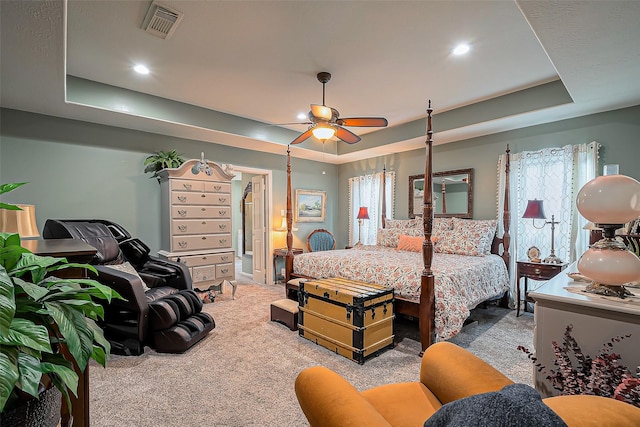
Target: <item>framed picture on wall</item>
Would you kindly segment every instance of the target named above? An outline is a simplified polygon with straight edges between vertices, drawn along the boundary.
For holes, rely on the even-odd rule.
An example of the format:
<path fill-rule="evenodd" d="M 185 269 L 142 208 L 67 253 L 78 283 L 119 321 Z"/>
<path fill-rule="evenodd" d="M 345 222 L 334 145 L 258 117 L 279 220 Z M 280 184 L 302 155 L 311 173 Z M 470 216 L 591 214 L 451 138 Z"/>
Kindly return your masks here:
<path fill-rule="evenodd" d="M 297 189 L 295 191 L 295 196 L 294 221 L 299 223 L 306 222 L 324 222 L 326 213 L 326 191 L 321 191 Z"/>

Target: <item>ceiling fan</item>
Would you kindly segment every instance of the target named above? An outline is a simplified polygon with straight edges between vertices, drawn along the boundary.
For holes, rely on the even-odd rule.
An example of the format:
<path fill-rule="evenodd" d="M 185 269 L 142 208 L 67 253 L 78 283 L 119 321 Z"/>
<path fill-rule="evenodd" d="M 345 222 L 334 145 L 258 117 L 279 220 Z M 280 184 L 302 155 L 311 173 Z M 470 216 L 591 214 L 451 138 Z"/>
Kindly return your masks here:
<path fill-rule="evenodd" d="M 291 142 L 291 144 L 298 144 L 313 136 L 323 142 L 334 136 L 347 143 L 352 144 L 356 143 L 362 139 L 359 136 L 349 130 L 344 128 L 344 126 L 366 127 L 386 127 L 388 123 L 386 119 L 381 117 L 364 117 L 340 118 L 339 113 L 336 109 L 325 105 L 325 85 L 331 78 L 330 72 L 321 72 L 317 74 L 317 79 L 323 84 L 323 94 L 322 105 L 315 104 L 311 104 L 311 109 L 308 115 L 310 122 L 300 123 L 311 125 L 308 130 L 303 133 Z"/>

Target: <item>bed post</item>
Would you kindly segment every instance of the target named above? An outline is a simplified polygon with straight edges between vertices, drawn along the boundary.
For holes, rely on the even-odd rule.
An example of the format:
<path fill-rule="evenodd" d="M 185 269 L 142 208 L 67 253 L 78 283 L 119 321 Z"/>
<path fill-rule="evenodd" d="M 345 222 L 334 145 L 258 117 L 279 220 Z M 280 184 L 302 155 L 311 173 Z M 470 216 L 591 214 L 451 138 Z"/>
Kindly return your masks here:
<path fill-rule="evenodd" d="M 288 283 L 291 278 L 291 274 L 293 271 L 293 244 L 292 225 L 293 221 L 292 202 L 291 175 L 291 168 L 290 145 L 287 145 L 287 167 L 286 171 L 287 175 L 286 202 L 286 212 L 287 234 L 286 236 L 287 250 L 285 258 L 285 281 Z M 288 292 L 288 291 L 285 285 L 285 291 Z"/>
<path fill-rule="evenodd" d="M 503 227 L 504 231 L 502 240 L 503 246 L 503 252 L 502 256 L 508 270 L 510 266 L 510 235 L 509 231 L 510 225 L 510 206 L 509 201 L 510 197 L 510 183 L 509 179 L 510 175 L 510 148 L 507 143 L 506 153 L 505 170 L 505 188 L 504 193 L 503 216 Z"/>
<path fill-rule="evenodd" d="M 386 163 L 383 167 L 382 180 L 382 206 L 381 225 L 383 229 L 385 228 L 386 212 Z"/>
<path fill-rule="evenodd" d="M 430 100 L 428 101 L 427 117 L 426 161 L 425 165 L 423 197 L 423 219 L 424 237 L 422 249 L 423 261 L 424 268 L 421 277 L 421 287 L 419 311 L 419 325 L 421 344 L 422 348 L 420 355 L 422 356 L 427 347 L 435 342 L 435 301 L 434 278 L 433 272 L 431 268 L 433 256 L 433 244 L 431 240 L 433 221 L 433 193 L 432 170 L 432 158 L 433 134 L 431 120 L 432 109 Z"/>

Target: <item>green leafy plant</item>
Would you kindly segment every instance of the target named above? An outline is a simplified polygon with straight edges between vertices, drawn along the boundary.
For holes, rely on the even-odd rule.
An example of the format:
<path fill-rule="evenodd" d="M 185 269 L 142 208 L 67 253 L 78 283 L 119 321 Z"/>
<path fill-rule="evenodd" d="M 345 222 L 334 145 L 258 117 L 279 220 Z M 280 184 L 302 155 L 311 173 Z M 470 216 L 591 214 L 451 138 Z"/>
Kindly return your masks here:
<path fill-rule="evenodd" d="M 64 279 L 55 277 L 55 272 L 70 268 L 83 268 L 96 272 L 94 267 L 84 264 L 70 263 L 64 258 L 45 257 L 36 255 L 23 247 L 18 234 L 0 233 L 0 412 L 14 408 L 30 396 L 38 398 L 39 386 L 48 377 L 63 395 L 70 406 L 70 393 L 77 395 L 78 376 L 73 368 L 72 361 L 83 371 L 91 358 L 105 367 L 110 353 L 110 345 L 96 321 L 104 318 L 104 308 L 93 299 L 110 301 L 121 296 L 110 288 L 90 279 Z M 24 184 L 0 184 L 0 194 L 6 193 Z M 2 203 L 0 209 L 14 209 L 19 207 Z M 65 357 L 62 352 L 64 346 L 69 354 Z"/>
<path fill-rule="evenodd" d="M 604 344 L 602 350 L 593 358 L 584 354 L 572 334 L 573 325 L 568 325 L 564 333 L 562 346 L 555 341 L 552 342 L 555 358 L 554 364 L 558 369 L 552 369 L 547 374 L 546 369 L 528 349 L 520 345 L 517 349 L 523 351 L 534 364 L 538 372 L 546 374 L 546 378 L 561 395 L 575 395 L 579 394 L 594 395 L 613 398 L 640 407 L 640 367 L 638 367 L 635 375 L 626 367 L 618 363 L 621 359 L 620 355 L 612 351 L 615 344 L 630 337 L 630 334 L 614 337 Z"/>
<path fill-rule="evenodd" d="M 147 173 L 153 173 L 152 178 L 156 178 L 159 180 L 158 172 L 163 169 L 168 168 L 176 168 L 183 164 L 185 160 L 180 153 L 179 155 L 176 150 L 172 149 L 167 152 L 162 151 L 158 151 L 147 157 L 144 162 L 145 167 L 144 172 Z"/>

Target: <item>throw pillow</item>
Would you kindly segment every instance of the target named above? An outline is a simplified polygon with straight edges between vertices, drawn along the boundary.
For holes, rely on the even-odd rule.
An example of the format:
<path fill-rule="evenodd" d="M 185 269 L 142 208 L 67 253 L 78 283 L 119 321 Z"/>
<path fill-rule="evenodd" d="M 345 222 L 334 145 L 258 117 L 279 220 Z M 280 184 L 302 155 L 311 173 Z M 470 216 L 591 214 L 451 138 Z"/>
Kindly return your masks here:
<path fill-rule="evenodd" d="M 135 276 L 140 279 L 144 292 L 148 291 L 150 288 L 146 284 L 132 265 L 128 262 L 125 262 L 121 264 L 104 265 L 104 267 L 107 267 L 111 269 L 127 273 Z"/>
<path fill-rule="evenodd" d="M 498 392 L 492 392 L 475 395 L 445 404 L 424 423 L 424 427 L 440 427 L 444 426 L 453 427 L 482 426 L 491 427 L 527 427 L 531 426 L 552 427 L 566 427 L 565 422 L 543 402 L 536 390 L 526 384 L 510 384 Z"/>
<path fill-rule="evenodd" d="M 416 236 L 400 235 L 398 240 L 398 244 L 397 249 L 400 250 L 419 252 L 423 251 L 422 250 L 422 246 L 424 238 L 420 236 Z"/>

